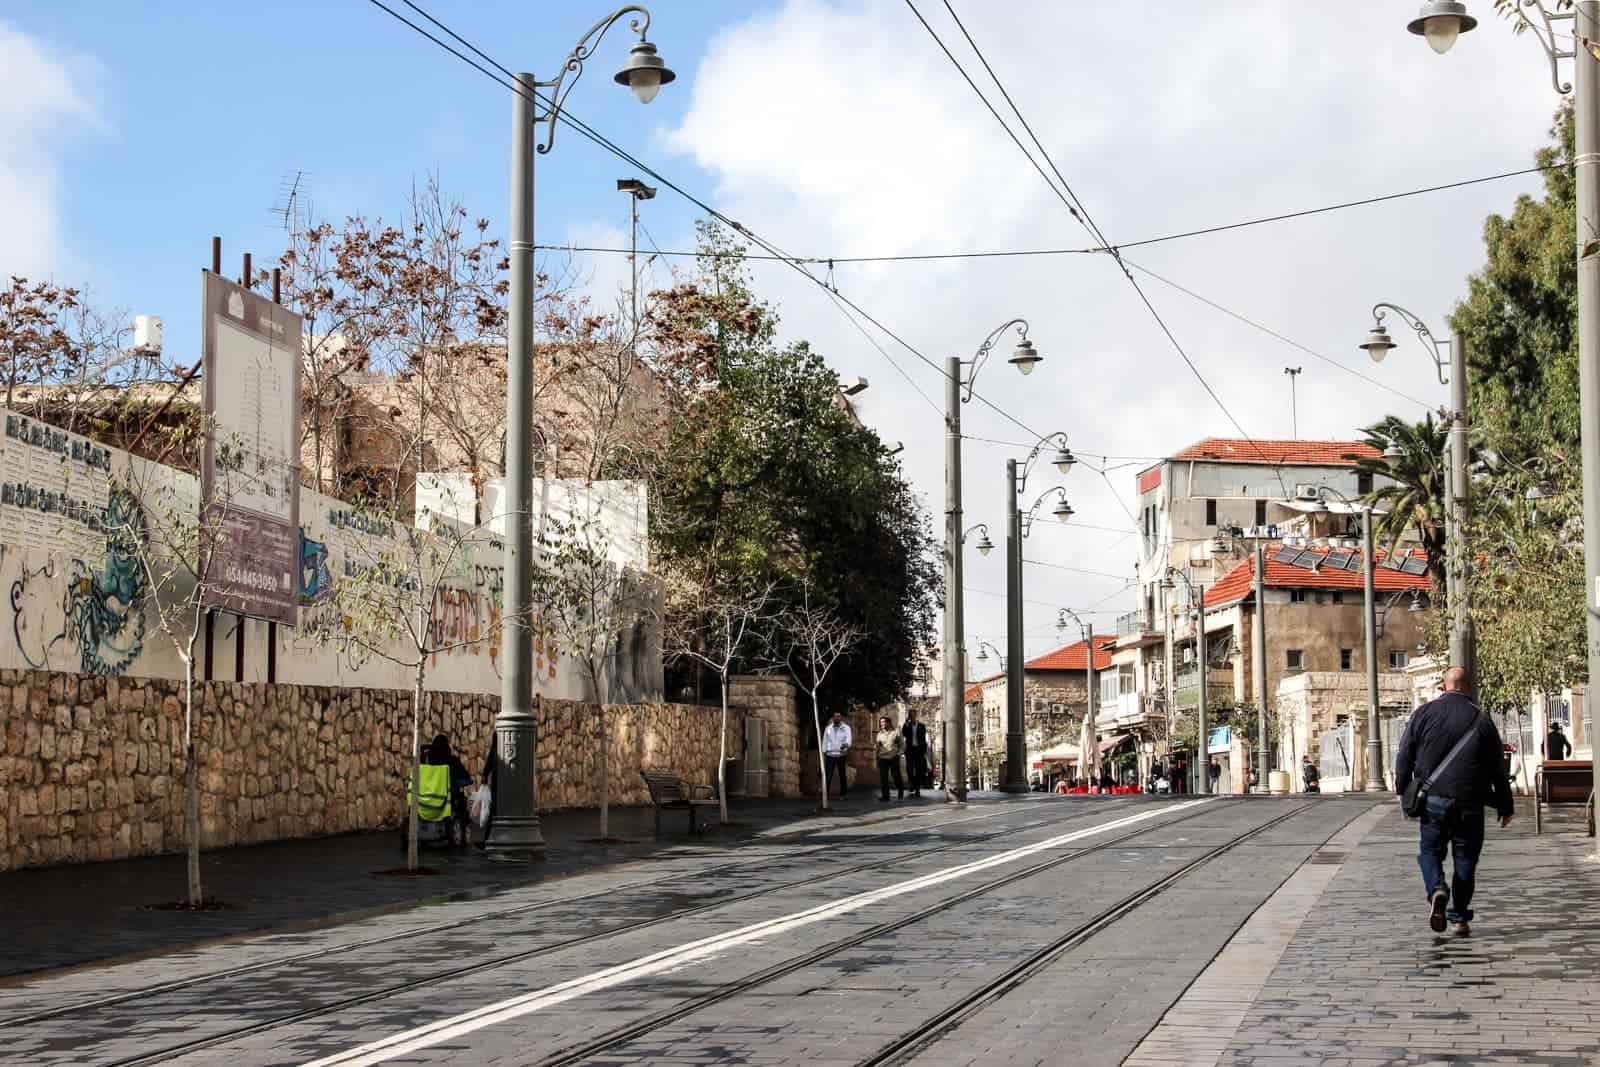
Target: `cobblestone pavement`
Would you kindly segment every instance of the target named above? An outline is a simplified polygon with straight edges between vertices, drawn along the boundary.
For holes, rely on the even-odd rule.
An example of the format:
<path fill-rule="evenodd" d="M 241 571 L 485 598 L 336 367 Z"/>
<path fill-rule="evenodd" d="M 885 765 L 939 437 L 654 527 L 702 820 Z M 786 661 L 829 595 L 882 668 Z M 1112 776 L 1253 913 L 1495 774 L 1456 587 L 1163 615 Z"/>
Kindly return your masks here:
<path fill-rule="evenodd" d="M 1260 1065 L 1508 1064 L 1600 1064 L 1600 935 L 1583 905 L 1600 899 L 1600 866 L 1588 858 L 1594 847 L 1572 820 L 1558 818 L 1538 837 L 1524 814 L 1508 830 L 1490 826 L 1479 874 L 1472 936 L 1465 939 L 1430 932 L 1415 860 L 1417 829 L 1390 803 L 1375 811 L 1370 830 L 1331 867 L 1307 866 L 1257 915 L 1140 1048 L 1132 1063 Z M 1225 994 L 1247 984 L 1255 987 L 1242 1004 Z M 1297 908 L 1275 908 L 1284 897 L 1297 897 Z"/>
<path fill-rule="evenodd" d="M 1073 1062 L 1115 1062 L 1130 1051 L 1243 922 L 1315 849 L 1366 808 L 1354 802 L 1029 797 L 959 809 L 935 806 L 877 827 L 816 823 L 714 853 L 680 854 L 328 928 L 255 938 L 112 966 L 43 977 L 0 990 L 0 1047 L 20 1062 L 92 1064 L 153 1062 L 254 1064 L 416 1062 L 536 1063 L 562 1059 L 594 1063 L 857 1063 L 1115 901 L 1283 814 L 1290 817 L 1176 881 L 1151 902 L 1065 953 L 1021 986 L 915 1054 L 928 1063 L 1046 1062 L 1080 1050 Z M 353 1056 L 349 1051 L 399 1034 L 408 1042 Z"/>

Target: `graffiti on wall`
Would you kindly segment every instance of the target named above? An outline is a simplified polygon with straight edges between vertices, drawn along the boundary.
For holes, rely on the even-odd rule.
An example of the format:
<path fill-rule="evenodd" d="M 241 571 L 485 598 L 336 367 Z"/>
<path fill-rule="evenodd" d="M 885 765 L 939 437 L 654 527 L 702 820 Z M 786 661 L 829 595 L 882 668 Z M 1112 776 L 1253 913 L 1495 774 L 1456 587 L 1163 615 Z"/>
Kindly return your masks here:
<path fill-rule="evenodd" d="M 110 491 L 104 514 L 96 517 L 96 526 L 105 532 L 104 554 L 96 565 L 76 556 L 65 561 L 65 589 L 57 597 L 57 560 L 48 560 L 37 568 L 24 567 L 9 589 L 13 636 L 23 660 L 35 669 L 68 669 L 69 662 L 51 662 L 52 654 L 64 649 L 72 669 L 99 676 L 122 676 L 144 650 L 149 580 L 139 556 L 149 537 L 145 514 L 131 491 L 119 486 Z"/>
<path fill-rule="evenodd" d="M 332 595 L 333 579 L 329 563 L 329 552 L 326 544 L 308 537 L 303 526 L 299 531 L 298 599 L 302 606 L 318 604 Z"/>

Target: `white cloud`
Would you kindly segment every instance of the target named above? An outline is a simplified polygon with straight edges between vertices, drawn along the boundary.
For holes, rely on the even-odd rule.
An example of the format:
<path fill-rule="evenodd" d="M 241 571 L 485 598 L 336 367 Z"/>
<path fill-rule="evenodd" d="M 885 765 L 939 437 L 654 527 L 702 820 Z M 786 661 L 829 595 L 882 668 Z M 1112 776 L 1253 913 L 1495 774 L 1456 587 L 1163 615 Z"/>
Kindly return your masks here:
<path fill-rule="evenodd" d="M 0 22 L 0 143 L 6 147 L 0 154 L 0 273 L 42 274 L 60 265 L 62 257 L 58 198 L 60 183 L 58 151 L 65 135 L 76 129 L 98 128 L 102 123 L 86 87 L 95 66 L 86 60 L 56 52 L 34 38 Z"/>
<path fill-rule="evenodd" d="M 966 0 L 955 7 L 1077 192 L 1112 240 L 1123 241 L 1529 166 L 1557 105 L 1538 49 L 1481 8 L 1482 27 L 1441 58 L 1404 30 L 1405 13 L 1390 2 L 1359 0 L 1308 17 L 1306 7 L 1233 0 L 1204 7 L 1061 4 L 1040 0 L 985 5 Z M 716 176 L 718 206 L 793 253 L 816 256 L 1083 245 L 1089 242 L 899 0 L 792 0 L 719 33 L 694 78 L 690 109 L 667 143 Z M 985 370 L 978 389 L 1040 433 L 1066 429 L 1079 452 L 1131 457 L 1163 455 L 1205 435 L 1235 433 L 1105 256 L 838 266 L 838 287 L 933 358 L 970 354 L 987 331 L 1013 315 L 1027 316 L 1045 363 L 1026 381 L 998 361 Z M 1439 325 L 1482 258 L 1481 221 L 1538 182 L 1520 179 L 1287 223 L 1133 250 L 1128 257 L 1432 405 L 1445 399 L 1420 351 L 1373 369 L 1355 348 L 1377 299 L 1406 304 Z M 1146 293 L 1251 436 L 1290 436 L 1286 365 L 1299 366 L 1301 436 L 1344 436 L 1390 410 L 1417 417 L 1422 410 L 1141 276 Z M 873 379 L 864 414 L 888 441 L 905 440 L 907 469 L 935 502 L 942 500 L 941 421 L 817 291 L 780 266 L 761 266 L 757 282 L 781 303 L 787 332 L 811 339 L 841 372 Z M 1030 537 L 1027 556 L 1115 573 L 1129 572 L 1135 548 L 1117 533 L 1071 528 Z M 1004 447 L 967 443 L 966 519 L 1002 528 Z M 1116 582 L 1030 567 L 1028 598 L 1083 608 L 1115 590 Z M 1068 486 L 1082 524 L 1131 526 L 1104 479 L 1080 466 Z M 919 0 L 919 7 L 982 85 L 985 76 L 939 3 Z M 1024 432 L 975 402 L 963 412 L 968 433 L 1019 441 Z M 1000 599 L 968 596 L 969 631 L 985 635 L 1004 629 Z M 985 560 L 969 552 L 968 585 L 1003 591 L 1001 552 Z M 1049 607 L 1029 605 L 1030 648 L 1051 645 Z M 941 377 L 890 346 L 929 395 L 942 404 Z M 1137 460 L 1112 459 L 1115 491 L 1129 501 Z M 1053 474 L 1036 476 L 1029 498 L 1052 483 Z M 1132 592 L 1098 606 L 1132 607 Z"/>

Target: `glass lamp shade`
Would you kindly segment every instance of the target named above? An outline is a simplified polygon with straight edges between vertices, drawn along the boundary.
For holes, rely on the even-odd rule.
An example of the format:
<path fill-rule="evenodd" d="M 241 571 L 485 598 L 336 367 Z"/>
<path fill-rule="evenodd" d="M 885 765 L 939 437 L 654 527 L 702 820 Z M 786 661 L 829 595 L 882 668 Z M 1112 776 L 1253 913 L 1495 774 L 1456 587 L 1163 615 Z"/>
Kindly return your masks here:
<path fill-rule="evenodd" d="M 1031 342 L 1025 337 L 1016 347 L 1009 361 L 1024 375 L 1030 375 L 1034 368 L 1042 359 L 1038 354 Z"/>
<path fill-rule="evenodd" d="M 990 554 L 994 547 L 993 542 L 985 535 L 976 546 L 977 550 L 981 555 L 986 556 Z"/>
<path fill-rule="evenodd" d="M 1075 512 L 1069 503 L 1064 499 L 1053 509 L 1052 513 L 1058 520 L 1064 523 L 1070 520 L 1070 519 Z"/>
<path fill-rule="evenodd" d="M 1060 474 L 1068 474 L 1076 463 L 1075 456 L 1071 453 L 1070 449 L 1062 448 L 1055 455 L 1052 461 Z"/>
<path fill-rule="evenodd" d="M 1396 346 L 1389 334 L 1381 325 L 1375 325 L 1370 331 L 1367 339 L 1358 346 L 1367 352 L 1374 362 L 1381 363 L 1390 351 Z"/>
<path fill-rule="evenodd" d="M 641 68 L 633 71 L 628 82 L 635 96 L 641 103 L 648 104 L 656 97 L 662 83 L 660 72 L 649 68 Z"/>
<path fill-rule="evenodd" d="M 1460 18 L 1452 15 L 1438 15 L 1427 20 L 1424 31 L 1424 36 L 1431 48 L 1438 54 L 1445 54 L 1453 47 L 1459 35 L 1461 26 Z"/>
<path fill-rule="evenodd" d="M 655 98 L 661 86 L 675 81 L 675 73 L 662 62 L 653 44 L 642 40 L 634 44 L 623 67 L 614 77 L 615 81 L 630 88 L 640 103 L 648 104 Z"/>

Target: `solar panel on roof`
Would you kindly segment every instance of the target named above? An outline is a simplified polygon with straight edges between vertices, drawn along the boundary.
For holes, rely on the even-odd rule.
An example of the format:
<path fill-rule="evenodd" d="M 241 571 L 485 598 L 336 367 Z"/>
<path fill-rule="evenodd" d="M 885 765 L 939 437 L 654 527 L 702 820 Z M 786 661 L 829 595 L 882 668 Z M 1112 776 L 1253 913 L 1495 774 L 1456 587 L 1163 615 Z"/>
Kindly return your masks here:
<path fill-rule="evenodd" d="M 1407 559 L 1402 568 L 1405 573 L 1413 575 L 1421 575 L 1427 573 L 1427 565 L 1425 560 L 1417 558 Z"/>
<path fill-rule="evenodd" d="M 1326 558 L 1326 565 L 1333 568 L 1345 568 L 1350 559 L 1352 554 L 1343 550 L 1337 550 L 1329 552 Z"/>
<path fill-rule="evenodd" d="M 1402 571 L 1409 557 L 1409 552 L 1403 552 L 1405 553 L 1391 554 L 1381 562 L 1381 565 L 1397 571 Z"/>
<path fill-rule="evenodd" d="M 1302 557 L 1309 554 L 1295 548 L 1281 548 L 1277 554 L 1276 558 L 1279 562 L 1294 566 L 1300 565 Z"/>
<path fill-rule="evenodd" d="M 1348 571 L 1359 572 L 1363 570 L 1365 565 L 1365 558 L 1363 554 L 1359 553 L 1352 553 L 1348 561 L 1344 564 L 1344 568 Z"/>

